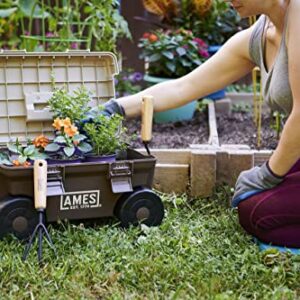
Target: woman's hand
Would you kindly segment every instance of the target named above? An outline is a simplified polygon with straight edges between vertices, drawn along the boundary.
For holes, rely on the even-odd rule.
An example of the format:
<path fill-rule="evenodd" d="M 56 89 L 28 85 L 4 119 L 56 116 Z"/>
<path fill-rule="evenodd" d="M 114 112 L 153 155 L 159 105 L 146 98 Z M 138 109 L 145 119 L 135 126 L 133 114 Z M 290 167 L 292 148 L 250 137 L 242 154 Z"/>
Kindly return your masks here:
<path fill-rule="evenodd" d="M 261 192 L 265 190 L 270 189 L 276 186 L 282 182 L 284 178 L 273 173 L 266 161 L 262 166 L 259 167 L 257 166 L 249 170 L 241 172 L 237 180 L 235 188 L 235 192 L 232 201 L 232 206 L 235 207 L 243 200 L 253 195 Z"/>

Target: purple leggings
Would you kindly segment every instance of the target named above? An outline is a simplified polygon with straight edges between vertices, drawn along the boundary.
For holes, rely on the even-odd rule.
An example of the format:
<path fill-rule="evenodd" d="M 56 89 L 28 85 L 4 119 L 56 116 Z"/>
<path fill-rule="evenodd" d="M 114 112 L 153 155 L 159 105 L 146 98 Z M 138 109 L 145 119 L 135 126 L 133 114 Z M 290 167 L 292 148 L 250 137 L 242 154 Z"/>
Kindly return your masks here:
<path fill-rule="evenodd" d="M 263 242 L 280 246 L 300 248 L 300 159 L 293 167 L 280 185 L 274 188 L 253 196 L 241 202 L 238 206 L 239 221 L 242 227 L 249 233 Z"/>

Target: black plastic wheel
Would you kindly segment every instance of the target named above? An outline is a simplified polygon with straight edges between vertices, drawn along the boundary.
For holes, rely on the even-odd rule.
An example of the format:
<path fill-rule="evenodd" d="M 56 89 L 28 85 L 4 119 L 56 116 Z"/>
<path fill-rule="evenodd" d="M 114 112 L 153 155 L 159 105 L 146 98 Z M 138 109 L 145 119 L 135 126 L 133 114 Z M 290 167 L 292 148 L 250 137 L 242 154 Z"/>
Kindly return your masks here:
<path fill-rule="evenodd" d="M 4 199 L 0 201 L 0 238 L 10 233 L 14 235 L 18 238 L 22 240 L 28 238 L 33 231 L 38 221 L 38 215 L 34 207 L 32 199 L 25 197 L 20 196 L 16 197 L 9 197 Z"/>
<path fill-rule="evenodd" d="M 140 223 L 146 224 L 148 226 L 155 226 L 160 225 L 164 216 L 164 207 L 160 197 L 151 190 L 144 188 L 140 188 L 133 192 L 124 194 L 119 200 L 115 208 L 115 213 L 116 217 L 120 220 L 122 227 L 129 227 L 129 225 L 136 225 Z"/>

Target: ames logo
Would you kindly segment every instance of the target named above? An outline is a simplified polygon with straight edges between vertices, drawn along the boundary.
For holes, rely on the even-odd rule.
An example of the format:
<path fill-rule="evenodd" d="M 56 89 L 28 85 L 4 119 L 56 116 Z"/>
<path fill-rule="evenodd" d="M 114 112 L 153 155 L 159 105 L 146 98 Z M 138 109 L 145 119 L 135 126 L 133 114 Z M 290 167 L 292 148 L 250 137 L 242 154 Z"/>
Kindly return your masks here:
<path fill-rule="evenodd" d="M 61 195 L 60 204 L 60 210 L 66 210 L 83 209 L 90 208 L 101 207 L 100 201 L 100 193 L 99 189 L 94 191 L 75 192 L 73 193 L 66 193 L 63 195 Z"/>

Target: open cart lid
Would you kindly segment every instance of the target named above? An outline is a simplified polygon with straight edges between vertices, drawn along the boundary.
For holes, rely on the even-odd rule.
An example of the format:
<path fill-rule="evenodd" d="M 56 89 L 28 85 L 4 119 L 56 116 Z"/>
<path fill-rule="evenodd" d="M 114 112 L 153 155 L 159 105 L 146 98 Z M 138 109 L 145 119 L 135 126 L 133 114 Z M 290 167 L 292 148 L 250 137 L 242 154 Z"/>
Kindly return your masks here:
<path fill-rule="evenodd" d="M 78 88 L 83 85 L 91 92 L 91 107 L 100 104 L 115 96 L 114 81 L 114 75 L 118 74 L 118 69 L 117 58 L 113 53 L 107 52 L 93 52 L 74 50 L 76 51 L 58 52 L 37 52 L 15 51 L 0 51 L 0 145 L 4 145 L 8 142 L 17 138 L 22 142 L 34 138 L 41 133 L 49 137 L 53 137 L 52 117 L 48 107 L 47 102 L 52 95 L 53 91 L 53 81 L 57 88 L 65 87 L 71 93 Z"/>

